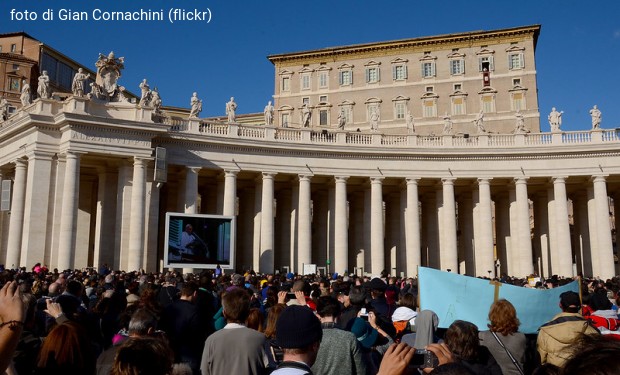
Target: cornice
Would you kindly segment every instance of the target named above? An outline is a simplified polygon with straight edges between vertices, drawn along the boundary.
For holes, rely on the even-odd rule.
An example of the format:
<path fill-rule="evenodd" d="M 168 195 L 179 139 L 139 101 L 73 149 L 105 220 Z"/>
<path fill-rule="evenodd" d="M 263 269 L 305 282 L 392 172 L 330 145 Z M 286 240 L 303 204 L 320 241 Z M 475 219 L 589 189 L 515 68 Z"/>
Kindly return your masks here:
<path fill-rule="evenodd" d="M 491 44 L 516 42 L 533 39 L 535 46 L 540 30 L 540 24 L 522 27 L 489 31 L 479 31 L 397 40 L 335 47 L 313 50 L 271 55 L 267 58 L 277 67 L 297 65 L 301 63 L 312 63 L 320 61 L 336 61 L 354 58 L 360 58 L 372 56 L 392 55 L 425 51 L 433 51 L 460 46 L 479 46 Z"/>

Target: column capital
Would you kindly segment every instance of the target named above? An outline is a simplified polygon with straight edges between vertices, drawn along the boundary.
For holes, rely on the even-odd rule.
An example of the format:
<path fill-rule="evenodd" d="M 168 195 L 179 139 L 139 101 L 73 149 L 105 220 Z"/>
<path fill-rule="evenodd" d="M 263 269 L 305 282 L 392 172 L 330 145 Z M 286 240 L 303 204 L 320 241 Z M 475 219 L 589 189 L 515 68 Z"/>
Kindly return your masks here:
<path fill-rule="evenodd" d="M 448 177 L 446 178 L 442 178 L 441 181 L 443 185 L 454 185 L 454 181 L 457 179 L 453 177 Z"/>
<path fill-rule="evenodd" d="M 407 185 L 417 185 L 420 178 L 414 177 L 408 177 L 410 178 L 406 178 L 405 181 Z"/>
<path fill-rule="evenodd" d="M 491 180 L 494 178 L 482 177 L 477 179 L 478 185 L 489 185 Z"/>
<path fill-rule="evenodd" d="M 520 177 L 515 177 L 513 180 L 515 184 L 526 184 L 529 178 L 529 177 L 522 176 Z"/>
<path fill-rule="evenodd" d="M 349 178 L 349 176 L 334 176 L 334 180 L 336 184 L 341 183 L 346 183 Z"/>
<path fill-rule="evenodd" d="M 23 158 L 18 158 L 12 162 L 16 165 L 16 168 L 23 168 L 27 166 L 27 160 Z"/>
<path fill-rule="evenodd" d="M 607 177 L 610 176 L 605 174 L 606 175 L 592 175 L 590 178 L 591 181 L 596 183 L 597 182 L 605 182 Z"/>
<path fill-rule="evenodd" d="M 551 177 L 551 179 L 554 184 L 558 183 L 564 184 L 566 179 L 569 177 L 565 176 L 553 176 L 555 177 Z"/>
<path fill-rule="evenodd" d="M 203 167 L 190 166 L 186 166 L 186 168 L 188 172 L 190 171 L 197 174 L 198 173 L 199 173 L 202 168 Z"/>
<path fill-rule="evenodd" d="M 45 151 L 39 150 L 32 150 L 28 152 L 26 156 L 28 160 L 33 159 L 44 159 L 51 160 L 55 154 L 54 152 Z"/>
<path fill-rule="evenodd" d="M 262 178 L 265 179 L 274 179 L 274 177 L 278 174 L 275 172 L 262 172 Z"/>
<path fill-rule="evenodd" d="M 298 181 L 310 181 L 312 179 L 313 175 L 309 174 L 298 174 L 298 178 L 297 176 Z"/>
<path fill-rule="evenodd" d="M 382 182 L 384 179 L 384 177 L 369 177 L 371 185 L 372 184 L 382 184 Z"/>
<path fill-rule="evenodd" d="M 233 170 L 225 169 L 224 172 L 225 177 L 236 177 L 239 172 L 239 170 Z"/>

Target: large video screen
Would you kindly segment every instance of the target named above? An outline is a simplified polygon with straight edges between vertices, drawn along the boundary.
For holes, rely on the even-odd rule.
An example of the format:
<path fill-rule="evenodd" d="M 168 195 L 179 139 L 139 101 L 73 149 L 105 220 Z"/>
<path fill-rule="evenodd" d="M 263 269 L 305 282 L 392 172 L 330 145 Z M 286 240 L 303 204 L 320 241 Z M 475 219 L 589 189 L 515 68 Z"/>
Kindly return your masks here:
<path fill-rule="evenodd" d="M 206 268 L 214 268 L 219 264 L 222 269 L 234 269 L 235 241 L 235 216 L 229 216 L 176 213 L 168 212 L 166 216 L 166 227 L 165 240 L 164 263 L 166 267 Z"/>

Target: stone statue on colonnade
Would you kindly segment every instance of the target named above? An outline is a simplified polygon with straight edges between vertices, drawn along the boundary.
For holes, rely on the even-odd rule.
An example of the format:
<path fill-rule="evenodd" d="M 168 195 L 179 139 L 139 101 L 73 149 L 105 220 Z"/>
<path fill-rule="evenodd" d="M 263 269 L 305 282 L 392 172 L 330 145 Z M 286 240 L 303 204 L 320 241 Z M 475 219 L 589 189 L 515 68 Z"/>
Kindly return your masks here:
<path fill-rule="evenodd" d="M 22 104 L 23 108 L 24 107 L 28 105 L 31 104 L 31 91 L 30 86 L 27 81 L 24 78 L 22 81 L 22 88 L 20 96 L 20 100 Z"/>
<path fill-rule="evenodd" d="M 0 121 L 5 121 L 8 119 L 9 115 L 9 104 L 6 98 L 2 97 L 0 100 Z"/>
<path fill-rule="evenodd" d="M 202 110 L 202 100 L 198 98 L 197 94 L 198 93 L 194 92 L 190 100 L 190 105 L 191 107 L 189 117 L 192 118 L 197 118 L 199 114 Z"/>
<path fill-rule="evenodd" d="M 445 135 L 450 134 L 452 134 L 453 124 L 453 123 L 449 114 L 447 112 L 443 118 L 444 122 L 443 131 L 441 132 Z"/>
<path fill-rule="evenodd" d="M 558 112 L 555 107 L 552 107 L 552 110 L 548 116 L 548 120 L 551 128 L 551 132 L 557 132 L 561 131 L 562 117 L 563 111 Z"/>
<path fill-rule="evenodd" d="M 90 78 L 90 74 L 86 74 L 83 72 L 83 68 L 79 68 L 77 73 L 75 75 L 72 82 L 72 92 L 74 96 L 83 97 L 84 95 L 84 86 L 87 79 Z"/>
<path fill-rule="evenodd" d="M 234 123 L 236 119 L 236 113 L 237 105 L 234 100 L 234 97 L 231 97 L 229 101 L 226 104 L 227 123 Z"/>
<path fill-rule="evenodd" d="M 486 133 L 486 129 L 485 129 L 483 124 L 484 120 L 484 113 L 482 109 L 481 109 L 473 121 L 476 127 L 477 132 L 480 133 Z"/>
<path fill-rule="evenodd" d="M 39 75 L 38 82 L 37 93 L 39 97 L 39 98 L 48 99 L 50 98 L 50 80 L 47 71 L 44 70 L 40 76 Z"/>
<path fill-rule="evenodd" d="M 522 134 L 529 133 L 529 131 L 525 126 L 523 113 L 522 115 L 518 110 L 515 115 L 516 121 L 515 127 L 514 134 Z"/>
<path fill-rule="evenodd" d="M 274 113 L 274 106 L 273 106 L 271 101 L 270 100 L 266 106 L 265 105 L 264 111 L 264 115 L 265 125 L 269 126 L 273 125 Z"/>
<path fill-rule="evenodd" d="M 409 110 L 407 111 L 406 120 L 407 132 L 410 134 L 415 134 L 415 129 L 414 118 L 410 111 Z"/>
<path fill-rule="evenodd" d="M 602 115 L 601 111 L 597 108 L 597 105 L 594 105 L 592 109 L 589 112 L 591 116 L 592 120 L 592 130 L 600 129 L 600 124 L 602 120 Z"/>
<path fill-rule="evenodd" d="M 301 110 L 301 122 L 303 127 L 310 127 L 311 111 L 306 103 L 304 103 Z"/>

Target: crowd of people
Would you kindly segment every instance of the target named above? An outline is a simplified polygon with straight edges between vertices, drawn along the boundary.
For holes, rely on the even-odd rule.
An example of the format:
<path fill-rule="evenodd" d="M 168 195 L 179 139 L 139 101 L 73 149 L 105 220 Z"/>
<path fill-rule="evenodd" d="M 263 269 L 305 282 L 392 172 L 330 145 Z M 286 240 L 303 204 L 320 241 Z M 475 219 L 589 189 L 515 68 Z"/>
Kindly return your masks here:
<path fill-rule="evenodd" d="M 438 374 L 620 374 L 620 338 L 617 334 L 620 276 L 606 281 L 582 279 L 582 293 L 563 292 L 558 303 L 562 311 L 541 327 L 537 335 L 519 333 L 519 316 L 510 301 L 499 299 L 489 309 L 487 327 L 479 327 L 468 321 L 456 320 L 446 329 L 438 329 L 439 317 L 432 311 L 417 308 L 417 279 L 390 277 L 386 273 L 374 278 L 336 275 L 328 278 L 317 275 L 259 275 L 251 271 L 231 274 L 206 270 L 199 274 L 181 274 L 172 270 L 160 273 L 113 271 L 106 267 L 60 272 L 37 264 L 30 270 L 0 270 L 0 374 L 131 374 L 168 375 L 270 374 L 279 375 L 314 374 L 366 374 L 392 375 L 425 373 Z M 572 280 L 553 277 L 538 283 L 537 288 L 552 288 Z M 501 282 L 519 285 L 526 285 L 524 279 L 502 278 Z"/>

